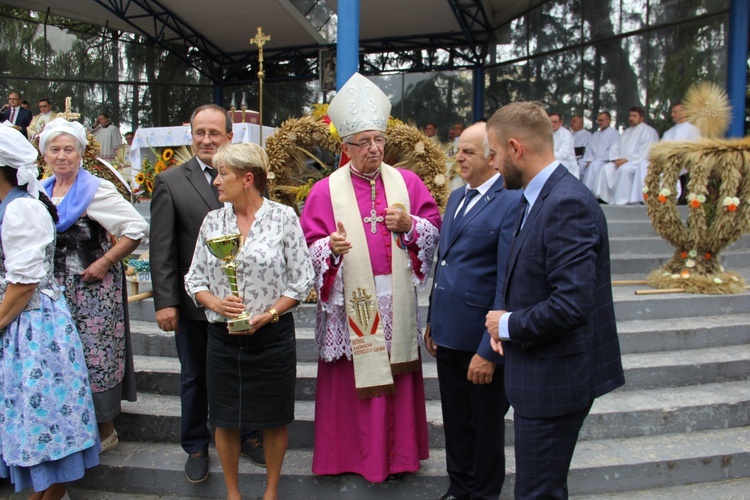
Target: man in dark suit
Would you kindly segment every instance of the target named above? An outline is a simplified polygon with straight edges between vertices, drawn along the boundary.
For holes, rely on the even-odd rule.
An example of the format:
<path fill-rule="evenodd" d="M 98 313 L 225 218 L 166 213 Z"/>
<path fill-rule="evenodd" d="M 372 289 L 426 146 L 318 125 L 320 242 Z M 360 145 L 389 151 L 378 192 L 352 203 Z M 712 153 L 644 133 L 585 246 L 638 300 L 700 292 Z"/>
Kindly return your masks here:
<path fill-rule="evenodd" d="M 456 158 L 461 175 L 468 185 L 454 190 L 448 201 L 440 237 L 439 252 L 428 316 L 429 327 L 425 335 L 425 342 L 429 353 L 436 357 L 446 443 L 446 463 L 451 485 L 441 499 L 497 499 L 500 495 L 505 475 L 504 440 L 504 416 L 509 406 L 504 393 L 502 357 L 492 350 L 485 328 L 485 316 L 492 309 L 497 285 L 502 286 L 505 271 L 504 266 L 509 249 L 520 192 L 503 189 L 503 178 L 492 168 L 484 123 L 478 123 L 464 130 L 460 136 Z"/>
<path fill-rule="evenodd" d="M 590 191 L 555 160 L 551 125 L 544 109 L 535 103 L 506 104 L 487 123 L 489 145 L 508 189 L 525 188 L 517 216 L 517 231 L 508 257 L 503 297 L 498 310 L 488 313 L 487 324 L 493 347 L 505 357 L 505 392 L 514 410 L 516 470 L 515 498 L 567 498 L 567 476 L 579 431 L 594 399 L 625 384 L 612 299 L 607 225 L 604 214 Z"/>
<path fill-rule="evenodd" d="M 223 207 L 211 183 L 216 171 L 211 161 L 219 146 L 232 141 L 232 123 L 226 111 L 218 106 L 211 104 L 198 107 L 193 113 L 190 121 L 195 155 L 190 161 L 157 175 L 151 205 L 150 259 L 157 324 L 163 331 L 176 331 L 176 343 L 181 366 L 181 444 L 189 457 L 184 469 L 189 482 L 200 482 L 208 478 L 208 449 L 210 434 L 207 426 L 208 410 L 206 378 L 207 320 L 203 309 L 196 306 L 185 291 L 184 278 L 191 263 L 199 230 L 205 216 L 209 211 Z M 252 433 L 243 436 L 242 449 L 257 465 L 266 466 L 262 449 Z"/>
<path fill-rule="evenodd" d="M 21 104 L 21 97 L 19 93 L 15 91 L 10 91 L 8 99 L 8 103 L 2 107 L 2 111 L 0 113 L 0 122 L 9 121 L 15 129 L 19 131 L 27 138 L 27 128 L 31 123 L 33 116 L 31 111 L 22 107 Z"/>

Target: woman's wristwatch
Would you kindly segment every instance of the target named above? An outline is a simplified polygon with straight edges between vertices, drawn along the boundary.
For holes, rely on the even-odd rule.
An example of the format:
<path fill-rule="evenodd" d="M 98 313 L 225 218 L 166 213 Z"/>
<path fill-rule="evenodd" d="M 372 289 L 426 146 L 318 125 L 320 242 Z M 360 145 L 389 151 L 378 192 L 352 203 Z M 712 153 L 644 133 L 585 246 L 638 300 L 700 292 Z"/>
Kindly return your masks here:
<path fill-rule="evenodd" d="M 270 308 L 265 311 L 266 312 L 272 315 L 272 319 L 269 323 L 278 323 L 280 318 L 278 313 L 276 309 L 274 308 Z"/>

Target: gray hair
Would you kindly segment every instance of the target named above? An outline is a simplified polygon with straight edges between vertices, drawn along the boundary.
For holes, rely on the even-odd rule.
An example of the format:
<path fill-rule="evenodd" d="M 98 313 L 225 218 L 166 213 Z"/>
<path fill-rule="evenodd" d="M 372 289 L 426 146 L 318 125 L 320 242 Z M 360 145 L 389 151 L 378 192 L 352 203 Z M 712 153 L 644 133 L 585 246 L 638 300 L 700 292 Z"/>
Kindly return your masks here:
<path fill-rule="evenodd" d="M 75 146 L 77 151 L 79 155 L 83 156 L 85 152 L 85 146 L 80 143 L 79 138 L 72 134 L 66 131 L 60 130 L 50 132 L 46 137 L 45 142 L 45 146 L 43 149 L 46 151 L 42 154 L 46 154 L 47 145 L 59 137 L 63 135 L 68 136 L 74 139 Z"/>

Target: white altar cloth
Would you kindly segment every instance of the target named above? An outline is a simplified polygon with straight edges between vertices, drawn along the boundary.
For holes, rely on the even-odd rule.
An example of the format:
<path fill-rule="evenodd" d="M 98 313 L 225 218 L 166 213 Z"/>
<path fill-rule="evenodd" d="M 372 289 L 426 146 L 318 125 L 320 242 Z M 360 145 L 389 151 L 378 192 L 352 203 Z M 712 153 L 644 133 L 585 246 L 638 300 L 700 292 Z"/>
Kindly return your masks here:
<path fill-rule="evenodd" d="M 132 177 L 141 170 L 143 156 L 148 156 L 155 160 L 151 148 L 190 146 L 192 142 L 189 125 L 182 126 L 142 128 L 136 130 L 130 152 L 129 157 L 132 168 Z M 234 123 L 233 128 L 233 143 L 259 143 L 260 128 L 257 124 L 245 123 Z M 276 129 L 272 127 L 263 126 L 263 147 L 268 136 L 274 135 Z"/>

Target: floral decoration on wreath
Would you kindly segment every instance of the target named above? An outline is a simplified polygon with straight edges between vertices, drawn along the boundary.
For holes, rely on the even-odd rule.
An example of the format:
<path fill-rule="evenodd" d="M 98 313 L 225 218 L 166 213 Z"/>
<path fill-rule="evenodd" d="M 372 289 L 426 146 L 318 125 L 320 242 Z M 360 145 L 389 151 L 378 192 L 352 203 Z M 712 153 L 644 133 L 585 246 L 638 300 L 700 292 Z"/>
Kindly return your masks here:
<path fill-rule="evenodd" d="M 734 140 L 718 139 L 726 131 L 729 119 L 728 99 L 723 89 L 714 84 L 704 83 L 692 86 L 686 95 L 684 108 L 689 121 L 699 127 L 704 139 L 684 142 L 665 142 L 656 144 L 651 148 L 650 162 L 643 192 L 649 216 L 657 232 L 676 248 L 671 260 L 649 275 L 647 284 L 660 289 L 679 288 L 692 293 L 719 294 L 741 293 L 745 291 L 745 281 L 740 275 L 724 270 L 719 260 L 720 252 L 750 231 L 750 138 Z M 677 208 L 676 186 L 682 169 L 686 169 L 690 177 L 686 186 L 688 207 L 687 221 L 683 221 Z"/>
<path fill-rule="evenodd" d="M 152 198 L 155 177 L 162 172 L 167 170 L 176 165 L 184 163 L 192 158 L 190 151 L 184 146 L 175 149 L 168 147 L 159 150 L 150 148 L 156 160 L 154 161 L 147 157 L 143 159 L 141 169 L 134 177 L 134 181 L 137 186 L 134 194 L 140 198 Z"/>
<path fill-rule="evenodd" d="M 87 145 L 82 156 L 83 168 L 94 175 L 107 180 L 113 183 L 119 192 L 128 202 L 132 202 L 133 194 L 127 182 L 112 165 L 98 157 L 100 152 L 100 145 L 97 139 L 91 133 L 86 131 Z M 40 172 L 40 178 L 44 179 L 53 175 L 52 169 L 46 163 L 43 156 L 40 152 L 37 161 Z M 39 151 L 39 134 L 31 141 L 34 147 Z"/>
<path fill-rule="evenodd" d="M 341 138 L 327 114 L 328 104 L 317 104 L 310 115 L 286 120 L 266 142 L 266 149 L 270 163 L 268 182 L 269 194 L 273 200 L 281 202 L 298 209 L 303 204 L 315 182 L 331 174 L 339 166 Z M 449 187 L 446 175 L 446 157 L 441 147 L 430 140 L 416 128 L 391 117 L 388 121 L 383 161 L 396 168 L 406 168 L 416 173 L 422 180 L 440 207 L 444 209 L 449 193 Z"/>

